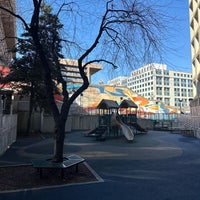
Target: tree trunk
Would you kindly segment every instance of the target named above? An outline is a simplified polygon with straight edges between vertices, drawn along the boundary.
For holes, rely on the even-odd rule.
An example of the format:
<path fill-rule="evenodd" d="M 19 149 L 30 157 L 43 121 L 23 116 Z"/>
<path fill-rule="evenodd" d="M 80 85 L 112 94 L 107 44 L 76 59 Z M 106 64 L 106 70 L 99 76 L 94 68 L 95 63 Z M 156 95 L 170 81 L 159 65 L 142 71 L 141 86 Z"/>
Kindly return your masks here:
<path fill-rule="evenodd" d="M 65 132 L 65 122 L 60 120 L 55 124 L 55 132 L 54 147 L 54 151 L 53 162 L 62 162 L 63 160 L 63 150 L 64 146 Z"/>

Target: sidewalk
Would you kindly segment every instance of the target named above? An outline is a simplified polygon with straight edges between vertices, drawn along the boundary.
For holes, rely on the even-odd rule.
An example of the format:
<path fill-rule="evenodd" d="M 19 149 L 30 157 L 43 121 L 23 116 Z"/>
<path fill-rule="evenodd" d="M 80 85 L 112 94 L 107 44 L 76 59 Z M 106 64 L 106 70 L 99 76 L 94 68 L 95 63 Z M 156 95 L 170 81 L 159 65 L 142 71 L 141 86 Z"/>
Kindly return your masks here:
<path fill-rule="evenodd" d="M 8 193 L 0 193 L 0 200 L 22 199 L 46 199 L 50 200 L 59 199 L 82 199 L 87 200 L 100 199 L 105 200 L 109 199 L 122 200 L 120 199 L 129 200 L 147 200 L 151 199 L 156 200 L 164 200 L 168 199 L 173 200 L 189 200 L 198 199 L 200 195 L 200 176 L 199 172 L 200 166 L 200 141 L 194 138 L 182 136 L 178 134 L 171 134 L 168 132 L 149 131 L 147 135 L 136 135 L 134 143 L 128 143 L 123 137 L 107 140 L 103 142 L 98 142 L 89 137 L 84 137 L 82 132 L 74 132 L 66 134 L 66 140 L 64 149 L 65 153 L 74 153 L 83 157 L 92 168 L 105 181 L 100 183 L 75 185 L 61 187 L 52 189 L 32 190 Z M 32 159 L 42 155 L 51 155 L 53 148 L 53 141 L 50 137 L 46 139 L 38 138 L 33 139 L 19 140 L 0 158 L 0 165 L 23 163 L 28 163 Z"/>

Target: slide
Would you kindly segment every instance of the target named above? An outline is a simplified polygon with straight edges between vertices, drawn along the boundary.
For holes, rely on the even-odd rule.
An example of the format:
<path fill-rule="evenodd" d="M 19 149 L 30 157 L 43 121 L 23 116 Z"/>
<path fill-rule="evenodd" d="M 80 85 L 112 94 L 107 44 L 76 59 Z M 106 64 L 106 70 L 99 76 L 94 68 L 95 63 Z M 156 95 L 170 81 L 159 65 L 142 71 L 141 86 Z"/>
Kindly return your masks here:
<path fill-rule="evenodd" d="M 122 131 L 122 132 L 128 141 L 133 141 L 134 138 L 134 134 L 130 127 L 123 123 L 118 115 L 119 114 L 112 113 L 111 120 L 111 125 L 119 125 L 121 127 Z"/>

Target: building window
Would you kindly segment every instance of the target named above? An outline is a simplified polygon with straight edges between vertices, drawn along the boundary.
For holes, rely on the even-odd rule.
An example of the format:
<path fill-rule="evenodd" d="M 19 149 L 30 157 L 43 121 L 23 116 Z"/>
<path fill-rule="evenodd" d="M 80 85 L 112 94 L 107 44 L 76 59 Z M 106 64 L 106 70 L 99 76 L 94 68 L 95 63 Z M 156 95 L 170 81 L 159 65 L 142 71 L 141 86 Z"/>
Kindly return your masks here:
<path fill-rule="evenodd" d="M 164 70 L 164 75 L 169 75 L 169 70 Z"/>
<path fill-rule="evenodd" d="M 193 87 L 193 85 L 192 80 L 188 80 L 188 87 Z"/>
<path fill-rule="evenodd" d="M 157 97 L 156 100 L 158 101 L 162 101 L 162 97 Z"/>
<path fill-rule="evenodd" d="M 168 77 L 164 77 L 164 85 L 169 85 L 169 78 Z"/>
<path fill-rule="evenodd" d="M 193 97 L 193 90 L 192 89 L 188 89 L 188 97 Z"/>
<path fill-rule="evenodd" d="M 162 71 L 160 69 L 156 69 L 156 74 L 161 75 L 162 73 Z"/>
<path fill-rule="evenodd" d="M 165 87 L 164 90 L 164 95 L 166 96 L 170 96 L 170 88 Z"/>
<path fill-rule="evenodd" d="M 181 89 L 181 95 L 182 97 L 186 97 L 187 95 L 187 90 L 185 89 Z"/>
<path fill-rule="evenodd" d="M 162 95 L 162 87 L 156 87 L 156 95 Z"/>
<path fill-rule="evenodd" d="M 180 86 L 179 79 L 180 78 L 174 78 L 174 86 Z"/>
<path fill-rule="evenodd" d="M 180 89 L 178 88 L 174 88 L 174 96 L 180 96 Z"/>
<path fill-rule="evenodd" d="M 168 105 L 170 105 L 170 98 L 164 98 L 164 103 Z"/>
<path fill-rule="evenodd" d="M 182 87 L 186 87 L 186 79 L 181 79 L 181 85 Z"/>
<path fill-rule="evenodd" d="M 162 85 L 162 77 L 158 76 L 156 78 L 156 84 L 158 85 Z"/>

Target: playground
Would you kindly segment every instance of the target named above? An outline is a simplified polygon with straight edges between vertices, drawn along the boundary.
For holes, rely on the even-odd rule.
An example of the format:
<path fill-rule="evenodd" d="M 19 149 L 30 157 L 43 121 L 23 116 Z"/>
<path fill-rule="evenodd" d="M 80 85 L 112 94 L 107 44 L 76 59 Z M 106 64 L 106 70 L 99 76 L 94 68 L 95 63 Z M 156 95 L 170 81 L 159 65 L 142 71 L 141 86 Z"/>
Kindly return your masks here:
<path fill-rule="evenodd" d="M 123 100 L 119 106 L 116 101 L 111 100 L 107 99 L 103 99 L 96 108 L 99 110 L 99 114 L 98 125 L 96 128 L 89 131 L 84 135 L 94 137 L 97 139 L 95 140 L 99 140 L 103 141 L 107 138 L 116 137 L 123 135 L 124 135 L 126 139 L 130 142 L 134 140 L 134 135 L 140 132 L 141 133 L 145 133 L 148 131 L 143 128 L 137 123 L 137 110 L 138 106 L 131 101 L 129 100 Z"/>
<path fill-rule="evenodd" d="M 72 105 L 70 111 L 68 119 L 71 120 L 70 123 L 67 123 L 67 128 L 73 130 L 90 130 L 85 133 L 94 137 L 98 140 L 104 141 L 106 138 L 117 137 L 123 135 L 127 138 L 128 141 L 133 141 L 136 134 L 140 133 L 144 133 L 148 130 L 165 130 L 172 129 L 174 125 L 173 121 L 178 118 L 180 110 L 172 106 L 166 105 L 162 102 L 153 100 L 149 100 L 137 94 L 133 91 L 126 87 L 120 86 L 105 85 L 101 84 L 96 85 L 92 83 L 75 101 Z M 62 103 L 62 96 L 57 95 L 56 98 L 58 105 Z M 72 92 L 78 88 L 78 86 L 73 84 L 70 87 Z M 42 118 L 45 120 L 45 117 Z"/>

